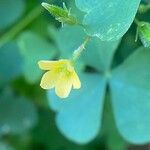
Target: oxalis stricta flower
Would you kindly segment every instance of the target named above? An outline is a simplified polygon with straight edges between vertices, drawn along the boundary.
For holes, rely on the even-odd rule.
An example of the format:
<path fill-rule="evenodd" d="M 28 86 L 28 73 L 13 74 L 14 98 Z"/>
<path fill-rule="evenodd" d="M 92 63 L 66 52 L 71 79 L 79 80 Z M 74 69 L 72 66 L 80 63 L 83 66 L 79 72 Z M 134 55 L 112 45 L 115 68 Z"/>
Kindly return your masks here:
<path fill-rule="evenodd" d="M 70 61 L 66 59 L 62 59 L 58 61 L 40 61 L 38 62 L 40 69 L 44 70 L 48 70 L 47 71 L 43 76 L 41 80 L 40 86 L 44 89 L 50 89 L 55 88 L 55 91 L 58 97 L 59 96 L 61 98 L 67 98 L 72 88 L 74 89 L 78 89 L 82 86 L 81 85 L 78 75 L 77 75 L 73 66 L 71 62 L 72 61 Z"/>

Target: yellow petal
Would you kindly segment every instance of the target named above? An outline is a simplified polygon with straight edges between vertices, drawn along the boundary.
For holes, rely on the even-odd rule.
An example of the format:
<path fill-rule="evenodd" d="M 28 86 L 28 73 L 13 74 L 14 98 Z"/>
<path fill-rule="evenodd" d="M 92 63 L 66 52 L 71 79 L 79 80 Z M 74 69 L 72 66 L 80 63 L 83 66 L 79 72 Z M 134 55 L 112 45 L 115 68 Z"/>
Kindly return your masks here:
<path fill-rule="evenodd" d="M 69 94 L 71 90 L 72 86 L 71 78 L 70 77 L 66 77 L 64 74 L 62 77 L 61 75 L 57 82 L 55 87 L 55 91 L 58 97 L 59 96 L 60 98 L 64 98 L 68 97 Z"/>
<path fill-rule="evenodd" d="M 58 61 L 47 61 L 43 60 L 38 62 L 39 68 L 43 70 L 50 70 L 54 68 L 59 67 L 64 64 L 67 64 L 68 62 L 68 60 L 62 59 Z"/>
<path fill-rule="evenodd" d="M 50 89 L 54 87 L 57 79 L 57 74 L 53 71 L 49 71 L 47 72 L 43 75 L 43 76 L 41 80 L 40 86 L 44 89 Z"/>
<path fill-rule="evenodd" d="M 73 88 L 75 89 L 79 89 L 81 87 L 81 83 L 79 78 L 75 71 L 74 71 L 72 75 L 72 80 Z"/>
<path fill-rule="evenodd" d="M 38 64 L 40 69 L 45 70 L 50 70 L 54 68 L 59 65 L 59 61 L 39 61 Z"/>

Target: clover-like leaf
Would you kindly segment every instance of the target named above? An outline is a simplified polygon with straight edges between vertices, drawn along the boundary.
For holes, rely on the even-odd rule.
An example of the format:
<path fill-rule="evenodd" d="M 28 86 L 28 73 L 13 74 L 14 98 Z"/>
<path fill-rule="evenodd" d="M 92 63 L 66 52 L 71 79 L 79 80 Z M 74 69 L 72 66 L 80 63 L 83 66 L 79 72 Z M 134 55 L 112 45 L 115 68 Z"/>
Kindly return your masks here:
<path fill-rule="evenodd" d="M 48 95 L 50 106 L 51 108 L 57 112 L 56 121 L 58 127 L 62 133 L 64 135 L 69 139 L 75 141 L 73 142 L 82 143 L 86 143 L 90 141 L 94 138 L 95 138 L 99 131 L 101 126 L 102 116 L 103 104 L 105 92 L 105 88 L 106 84 L 105 79 L 99 75 L 95 74 L 83 74 L 81 77 L 82 86 L 80 90 L 76 91 L 72 91 L 71 95 L 66 100 L 62 100 L 55 96 L 54 92 L 50 91 L 49 90 Z"/>
<path fill-rule="evenodd" d="M 134 52 L 122 65 L 113 71 L 113 73 L 112 77 L 110 81 L 110 84 L 112 96 L 112 103 L 115 117 L 116 123 L 121 134 L 125 139 L 133 143 L 140 144 L 146 143 L 150 141 L 150 50 L 145 48 L 140 48 Z"/>
<path fill-rule="evenodd" d="M 136 13 L 140 2 L 140 0 L 124 0 L 126 1 L 118 0 L 91 0 L 76 0 L 76 4 L 78 8 L 86 13 L 85 18 L 84 16 L 83 24 L 85 27 L 88 34 L 90 35 L 99 37 L 102 40 L 115 40 L 121 38 L 126 32 L 129 28 L 134 19 Z"/>

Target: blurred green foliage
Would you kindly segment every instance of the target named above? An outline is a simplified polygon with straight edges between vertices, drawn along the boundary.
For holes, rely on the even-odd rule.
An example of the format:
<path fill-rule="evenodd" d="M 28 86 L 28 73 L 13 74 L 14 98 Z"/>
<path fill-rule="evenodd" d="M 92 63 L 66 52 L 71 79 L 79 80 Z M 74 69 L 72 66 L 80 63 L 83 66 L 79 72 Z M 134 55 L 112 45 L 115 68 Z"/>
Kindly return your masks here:
<path fill-rule="evenodd" d="M 42 8 L 40 0 L 4 0 L 0 0 L 0 150 L 58 150 L 62 149 L 67 150 L 127 150 L 131 144 L 145 144 L 150 142 L 150 71 L 150 53 L 149 48 L 144 48 L 140 40 L 135 43 L 136 30 L 137 26 L 134 22 L 131 26 L 133 20 L 140 1 L 136 0 L 130 1 L 112 0 L 108 10 L 107 0 L 102 0 L 100 4 L 98 0 L 76 0 L 76 6 L 74 1 L 65 0 L 67 1 L 47 0 L 46 2 L 62 7 L 62 2 L 66 2 L 67 8 L 72 8 L 71 12 L 81 22 L 87 27 L 84 31 L 82 26 L 63 26 L 57 21 L 46 11 Z M 83 41 L 87 34 L 96 35 L 100 38 L 93 37 L 91 41 L 87 46 L 81 57 L 76 65 L 76 69 L 82 82 L 82 88 L 71 92 L 71 94 L 67 99 L 63 101 L 56 96 L 53 90 L 45 91 L 40 88 L 39 84 L 43 73 L 38 67 L 37 62 L 40 60 L 53 60 L 61 58 L 70 58 L 73 52 Z M 150 18 L 149 11 L 143 14 L 137 13 L 136 16 L 139 20 L 149 22 Z M 148 4 L 150 0 L 143 0 L 141 4 Z M 119 17 L 115 17 L 116 13 L 120 13 Z M 118 21 L 123 23 L 118 25 Z M 113 41 L 108 40 L 113 39 Z"/>

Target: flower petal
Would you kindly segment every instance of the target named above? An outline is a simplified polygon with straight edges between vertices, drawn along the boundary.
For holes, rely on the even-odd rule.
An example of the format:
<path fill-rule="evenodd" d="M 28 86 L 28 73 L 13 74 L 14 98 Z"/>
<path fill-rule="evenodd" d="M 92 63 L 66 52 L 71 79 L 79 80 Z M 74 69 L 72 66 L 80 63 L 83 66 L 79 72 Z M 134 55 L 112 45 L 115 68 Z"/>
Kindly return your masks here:
<path fill-rule="evenodd" d="M 72 86 L 72 82 L 70 77 L 66 77 L 64 74 L 62 77 L 61 75 L 57 82 L 55 87 L 55 91 L 58 97 L 59 96 L 60 98 L 64 98 L 68 97 L 69 94 L 71 90 Z"/>
<path fill-rule="evenodd" d="M 75 89 L 79 89 L 81 87 L 81 83 L 79 78 L 75 71 L 74 71 L 72 75 L 72 80 L 73 88 Z"/>
<path fill-rule="evenodd" d="M 58 66 L 60 63 L 59 61 L 39 61 L 38 64 L 40 69 L 45 70 L 50 70 Z"/>
<path fill-rule="evenodd" d="M 43 75 L 43 76 L 41 80 L 40 86 L 44 89 L 50 89 L 54 87 L 57 79 L 57 74 L 53 71 L 49 71 L 47 72 Z"/>
<path fill-rule="evenodd" d="M 58 61 L 48 61 L 42 60 L 38 62 L 39 68 L 43 70 L 50 70 L 54 68 L 59 67 L 64 64 L 68 64 L 69 61 L 65 59 L 62 59 Z"/>

